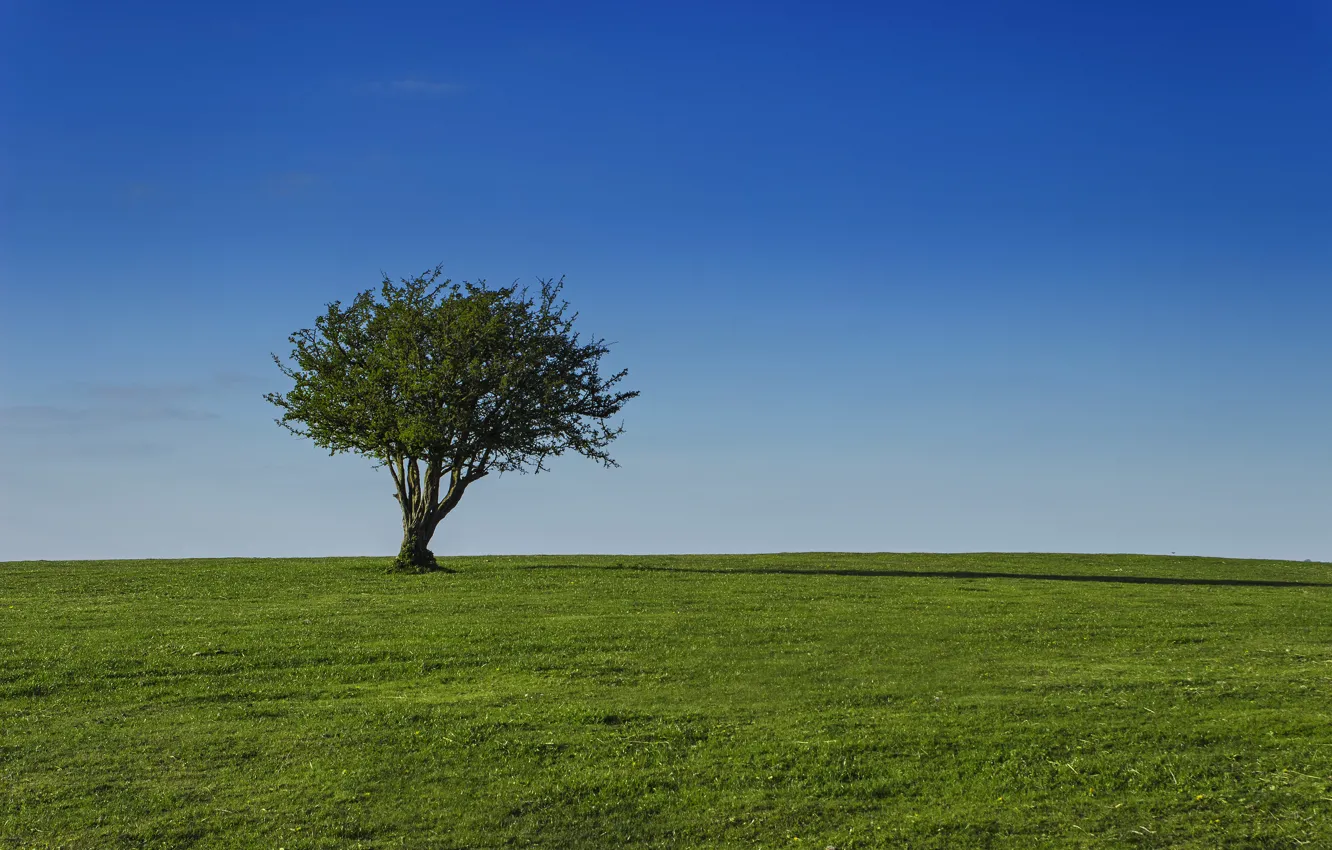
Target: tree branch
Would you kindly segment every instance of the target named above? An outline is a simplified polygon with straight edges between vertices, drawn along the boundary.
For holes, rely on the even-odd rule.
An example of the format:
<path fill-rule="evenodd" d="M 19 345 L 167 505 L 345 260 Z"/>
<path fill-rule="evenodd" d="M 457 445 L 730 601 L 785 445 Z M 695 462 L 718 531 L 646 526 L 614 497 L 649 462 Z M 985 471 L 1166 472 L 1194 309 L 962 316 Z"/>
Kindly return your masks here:
<path fill-rule="evenodd" d="M 405 512 L 408 505 L 407 496 L 401 474 L 399 471 L 400 458 L 391 455 L 387 464 L 395 485 L 395 497 L 399 502 Z"/>

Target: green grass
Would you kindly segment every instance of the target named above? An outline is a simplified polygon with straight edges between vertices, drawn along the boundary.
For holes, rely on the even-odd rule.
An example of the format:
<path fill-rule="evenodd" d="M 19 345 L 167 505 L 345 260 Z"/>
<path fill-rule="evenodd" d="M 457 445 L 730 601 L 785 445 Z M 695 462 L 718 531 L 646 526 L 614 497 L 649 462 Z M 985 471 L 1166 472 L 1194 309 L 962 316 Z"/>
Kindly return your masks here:
<path fill-rule="evenodd" d="M 801 554 L 727 557 L 534 557 L 450 559 L 456 574 L 385 575 L 386 559 L 57 562 L 0 564 L 0 848 L 363 848 L 876 847 L 1332 847 L 1332 567 L 1321 564 L 1131 556 Z"/>

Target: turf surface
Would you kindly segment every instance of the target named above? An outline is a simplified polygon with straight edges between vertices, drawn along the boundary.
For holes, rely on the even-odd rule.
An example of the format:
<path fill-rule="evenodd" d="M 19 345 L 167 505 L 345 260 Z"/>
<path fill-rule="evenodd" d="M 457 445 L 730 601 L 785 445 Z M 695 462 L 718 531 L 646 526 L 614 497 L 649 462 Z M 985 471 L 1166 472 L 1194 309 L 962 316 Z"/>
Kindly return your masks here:
<path fill-rule="evenodd" d="M 26 562 L 0 564 L 0 848 L 312 848 L 907 847 L 1332 847 L 1332 567 L 1322 564 L 1132 556 L 795 554 L 721 557 L 534 557 L 449 559 L 454 574 L 386 576 L 387 559 Z"/>

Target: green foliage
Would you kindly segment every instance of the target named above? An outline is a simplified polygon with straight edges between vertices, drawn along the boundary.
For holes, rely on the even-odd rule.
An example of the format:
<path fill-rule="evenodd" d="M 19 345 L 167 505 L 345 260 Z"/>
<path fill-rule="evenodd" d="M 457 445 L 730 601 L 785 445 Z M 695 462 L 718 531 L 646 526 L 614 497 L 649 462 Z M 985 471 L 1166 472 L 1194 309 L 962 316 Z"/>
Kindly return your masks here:
<path fill-rule="evenodd" d="M 558 299 L 563 282 L 541 281 L 538 298 L 513 286 L 490 290 L 484 282 L 454 284 L 437 268 L 418 277 L 394 283 L 386 277 L 378 291 L 361 292 L 348 307 L 333 301 L 312 328 L 291 334 L 290 365 L 274 354 L 276 365 L 295 383 L 291 391 L 264 396 L 283 411 L 278 423 L 331 452 L 356 452 L 390 468 L 403 512 L 405 540 L 395 566 L 414 572 L 438 567 L 427 546 L 437 524 L 455 507 L 469 485 L 493 472 L 541 472 L 549 458 L 571 451 L 614 467 L 607 448 L 623 429 L 609 422 L 637 392 L 615 390 L 628 371 L 602 378 L 598 363 L 609 350 L 604 340 L 581 341 L 566 303 Z"/>
<path fill-rule="evenodd" d="M 208 847 L 346 848 L 761 848 L 1180 848 L 1332 846 L 1332 683 L 1332 569 L 1322 564 L 1131 556 L 810 554 L 723 557 L 542 557 L 447 559 L 457 575 L 382 577 L 383 559 L 161 561 L 0 564 L 0 845 L 29 848 Z"/>

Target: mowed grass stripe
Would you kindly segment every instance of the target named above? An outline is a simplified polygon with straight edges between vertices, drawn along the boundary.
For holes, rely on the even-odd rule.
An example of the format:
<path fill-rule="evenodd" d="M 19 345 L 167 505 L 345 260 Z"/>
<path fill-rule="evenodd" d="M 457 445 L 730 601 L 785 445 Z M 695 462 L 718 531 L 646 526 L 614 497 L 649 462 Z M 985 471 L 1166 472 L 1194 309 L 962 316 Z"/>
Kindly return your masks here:
<path fill-rule="evenodd" d="M 1111 555 L 812 553 L 756 556 L 449 558 L 454 574 L 386 576 L 387 559 L 224 560 L 0 563 L 0 846 L 35 847 L 1209 847 L 1331 846 L 1332 570 L 1326 564 Z"/>

